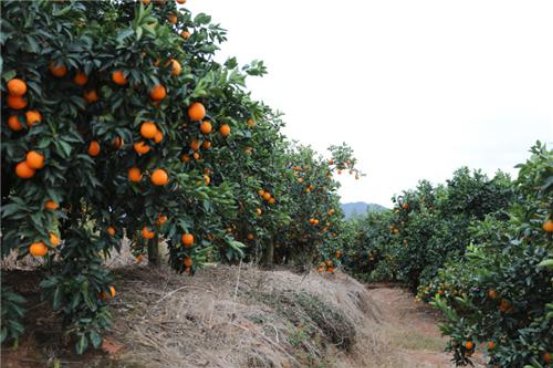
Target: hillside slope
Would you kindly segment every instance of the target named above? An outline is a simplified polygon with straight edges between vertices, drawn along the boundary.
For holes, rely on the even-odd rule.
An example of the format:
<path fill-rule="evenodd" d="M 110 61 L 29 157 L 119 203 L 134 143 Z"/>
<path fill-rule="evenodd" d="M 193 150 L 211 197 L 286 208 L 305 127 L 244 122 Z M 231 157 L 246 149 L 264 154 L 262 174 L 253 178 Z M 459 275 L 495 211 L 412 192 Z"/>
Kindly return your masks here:
<path fill-rule="evenodd" d="M 387 208 L 378 204 L 373 203 L 359 202 L 351 202 L 349 203 L 345 203 L 341 204 L 341 207 L 344 212 L 346 218 L 348 218 L 365 215 L 368 212 L 379 212 L 387 210 Z"/>

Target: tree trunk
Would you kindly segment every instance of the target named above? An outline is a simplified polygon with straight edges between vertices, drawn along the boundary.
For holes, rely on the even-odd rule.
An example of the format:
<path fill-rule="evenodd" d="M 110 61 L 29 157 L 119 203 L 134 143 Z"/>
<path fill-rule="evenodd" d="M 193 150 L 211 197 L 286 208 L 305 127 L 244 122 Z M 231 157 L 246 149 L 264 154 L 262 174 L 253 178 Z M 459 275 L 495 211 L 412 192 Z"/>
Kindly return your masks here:
<path fill-rule="evenodd" d="M 148 264 L 153 267 L 159 267 L 160 264 L 159 259 L 159 252 L 158 237 L 156 233 L 156 236 L 152 239 L 148 240 L 147 246 L 148 256 Z"/>
<path fill-rule="evenodd" d="M 262 259 L 262 264 L 265 268 L 269 268 L 269 269 L 273 267 L 274 255 L 274 245 L 272 241 L 267 243 L 266 248 L 264 251 Z"/>

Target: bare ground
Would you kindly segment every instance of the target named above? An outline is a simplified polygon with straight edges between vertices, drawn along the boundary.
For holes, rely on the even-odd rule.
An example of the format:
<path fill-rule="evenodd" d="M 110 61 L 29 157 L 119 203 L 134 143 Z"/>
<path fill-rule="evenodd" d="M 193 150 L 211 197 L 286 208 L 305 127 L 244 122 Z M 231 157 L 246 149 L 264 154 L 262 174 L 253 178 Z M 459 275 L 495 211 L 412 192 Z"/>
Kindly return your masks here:
<path fill-rule="evenodd" d="M 17 350 L 2 347 L 2 367 L 76 366 L 89 367 L 284 367 L 450 367 L 450 357 L 442 351 L 445 343 L 436 326 L 437 316 L 426 305 L 415 303 L 412 294 L 391 285 L 378 285 L 368 288 L 345 274 L 323 275 L 313 272 L 300 275 L 287 271 L 262 271 L 248 265 L 235 266 L 214 266 L 201 270 L 192 278 L 164 269 L 154 270 L 146 266 L 125 267 L 114 270 L 118 295 L 112 302 L 114 321 L 113 329 L 107 334 L 102 352 L 90 352 L 81 357 L 72 354 L 72 346 L 65 344 L 58 317 L 34 296 L 40 273 L 26 272 L 29 276 L 16 275 L 29 300 L 28 330 Z"/>

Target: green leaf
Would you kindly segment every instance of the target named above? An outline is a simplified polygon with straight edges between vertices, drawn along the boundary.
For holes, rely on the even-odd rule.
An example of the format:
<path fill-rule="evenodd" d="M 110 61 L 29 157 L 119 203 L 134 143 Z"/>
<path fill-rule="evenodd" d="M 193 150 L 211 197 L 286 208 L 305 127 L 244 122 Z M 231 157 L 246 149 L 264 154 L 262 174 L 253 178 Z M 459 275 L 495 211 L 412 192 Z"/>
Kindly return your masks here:
<path fill-rule="evenodd" d="M 90 335 L 90 339 L 94 348 L 98 348 L 100 345 L 102 341 L 102 338 L 96 331 L 92 330 L 89 335 Z"/>

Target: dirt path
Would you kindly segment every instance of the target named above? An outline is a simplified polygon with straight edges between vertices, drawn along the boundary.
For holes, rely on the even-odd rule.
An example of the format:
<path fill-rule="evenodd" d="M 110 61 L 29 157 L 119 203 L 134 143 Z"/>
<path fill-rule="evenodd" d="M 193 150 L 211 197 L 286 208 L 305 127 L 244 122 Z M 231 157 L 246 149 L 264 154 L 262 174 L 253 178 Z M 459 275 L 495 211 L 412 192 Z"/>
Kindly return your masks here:
<path fill-rule="evenodd" d="M 455 367 L 451 360 L 451 355 L 443 351 L 447 341 L 441 334 L 438 327 L 438 314 L 430 306 L 415 302 L 413 295 L 402 289 L 388 285 L 377 285 L 369 285 L 368 291 L 371 298 L 379 310 L 382 324 L 382 334 L 390 345 L 391 351 L 401 357 L 405 362 L 404 367 L 430 367 L 434 368 Z"/>

